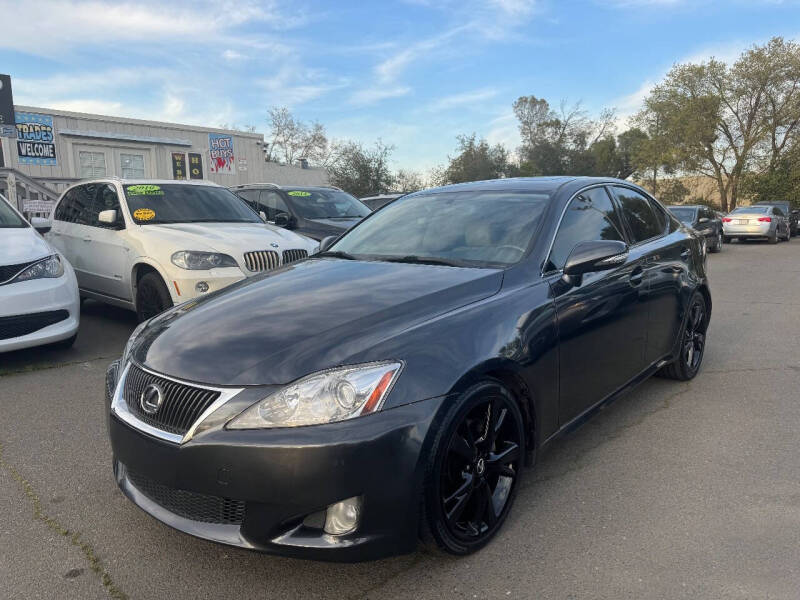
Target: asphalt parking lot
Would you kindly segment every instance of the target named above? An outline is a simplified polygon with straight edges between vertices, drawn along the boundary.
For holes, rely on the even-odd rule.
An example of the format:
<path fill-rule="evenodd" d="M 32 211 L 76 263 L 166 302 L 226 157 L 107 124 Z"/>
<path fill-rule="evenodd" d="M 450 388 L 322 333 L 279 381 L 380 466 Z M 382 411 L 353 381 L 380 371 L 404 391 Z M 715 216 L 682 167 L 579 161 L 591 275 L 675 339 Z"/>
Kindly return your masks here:
<path fill-rule="evenodd" d="M 103 412 L 103 382 L 106 365 L 119 354 L 134 324 L 133 314 L 89 302 L 84 305 L 81 335 L 72 351 L 33 350 L 0 356 L 0 565 L 2 597 L 13 598 L 565 598 L 797 598 L 800 587 L 800 457 L 797 441 L 800 421 L 800 239 L 774 246 L 758 243 L 726 245 L 722 253 L 709 258 L 714 306 L 704 365 L 696 380 L 682 384 L 654 378 L 598 414 L 592 421 L 553 444 L 527 474 L 511 515 L 497 539 L 480 553 L 460 560 L 422 552 L 377 562 L 350 565 L 318 563 L 261 555 L 197 540 L 158 523 L 122 497 L 113 480 Z"/>

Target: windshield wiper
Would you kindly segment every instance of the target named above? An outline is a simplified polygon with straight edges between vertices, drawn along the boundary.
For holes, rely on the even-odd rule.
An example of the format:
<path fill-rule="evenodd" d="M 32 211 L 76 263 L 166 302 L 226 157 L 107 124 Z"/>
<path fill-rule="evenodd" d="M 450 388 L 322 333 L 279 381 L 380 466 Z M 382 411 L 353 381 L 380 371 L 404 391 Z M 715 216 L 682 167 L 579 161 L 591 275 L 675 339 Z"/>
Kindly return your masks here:
<path fill-rule="evenodd" d="M 413 255 L 406 255 L 408 256 L 396 257 L 390 257 L 380 258 L 380 260 L 387 262 L 392 262 L 414 264 L 421 264 L 438 265 L 458 267 L 463 266 L 461 262 L 434 257 L 428 257 Z"/>
<path fill-rule="evenodd" d="M 339 258 L 347 260 L 358 260 L 358 258 L 353 255 L 346 252 L 340 251 L 325 251 L 312 255 L 318 257 L 330 257 Z"/>

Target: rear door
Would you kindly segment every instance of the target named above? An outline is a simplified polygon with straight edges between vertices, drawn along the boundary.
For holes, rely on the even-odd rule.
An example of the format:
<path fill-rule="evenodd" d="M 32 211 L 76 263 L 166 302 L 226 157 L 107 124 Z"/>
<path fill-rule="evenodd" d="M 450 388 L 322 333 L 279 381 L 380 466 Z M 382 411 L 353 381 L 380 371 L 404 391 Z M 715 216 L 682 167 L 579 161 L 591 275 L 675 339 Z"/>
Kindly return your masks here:
<path fill-rule="evenodd" d="M 647 312 L 645 353 L 642 369 L 670 354 L 681 320 L 681 291 L 687 275 L 691 253 L 689 238 L 679 232 L 679 225 L 657 202 L 635 189 L 622 186 L 613 186 L 614 193 L 620 203 L 632 244 L 631 250 L 639 259 L 643 268 L 645 283 L 642 287 L 640 299 Z"/>
<path fill-rule="evenodd" d="M 112 183 L 100 183 L 95 186 L 96 190 L 95 201 L 92 206 L 90 224 L 91 229 L 90 234 L 91 240 L 88 244 L 88 250 L 83 258 L 85 263 L 84 270 L 88 288 L 107 296 L 131 301 L 132 295 L 130 281 L 129 251 L 124 233 L 125 223 L 116 189 Z M 112 224 L 99 223 L 98 214 L 107 210 L 117 210 L 117 221 Z"/>
<path fill-rule="evenodd" d="M 572 420 L 623 385 L 643 368 L 647 310 L 642 302 L 643 270 L 638 253 L 632 252 L 626 263 L 612 270 L 583 275 L 580 285 L 567 284 L 561 277 L 561 270 L 574 246 L 582 241 L 609 240 L 627 241 L 619 213 L 605 187 L 597 186 L 583 191 L 573 198 L 565 211 L 554 239 L 546 270 L 551 276 L 550 281 L 556 307 L 559 339 L 559 385 L 560 389 L 559 418 L 561 426 Z"/>

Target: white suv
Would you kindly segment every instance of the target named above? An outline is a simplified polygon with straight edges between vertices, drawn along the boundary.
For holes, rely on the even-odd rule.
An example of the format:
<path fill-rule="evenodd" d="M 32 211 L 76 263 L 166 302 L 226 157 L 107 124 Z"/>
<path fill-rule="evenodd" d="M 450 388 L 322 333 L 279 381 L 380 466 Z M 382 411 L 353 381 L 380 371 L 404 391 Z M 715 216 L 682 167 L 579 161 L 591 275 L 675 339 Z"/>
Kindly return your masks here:
<path fill-rule="evenodd" d="M 63 193 L 52 214 L 52 227 L 48 237 L 74 267 L 81 295 L 136 311 L 140 321 L 149 318 L 173 305 L 220 289 L 245 278 L 304 258 L 318 247 L 316 242 L 281 228 L 268 225 L 242 201 L 227 189 L 209 182 L 104 179 L 82 182 L 71 187 Z"/>

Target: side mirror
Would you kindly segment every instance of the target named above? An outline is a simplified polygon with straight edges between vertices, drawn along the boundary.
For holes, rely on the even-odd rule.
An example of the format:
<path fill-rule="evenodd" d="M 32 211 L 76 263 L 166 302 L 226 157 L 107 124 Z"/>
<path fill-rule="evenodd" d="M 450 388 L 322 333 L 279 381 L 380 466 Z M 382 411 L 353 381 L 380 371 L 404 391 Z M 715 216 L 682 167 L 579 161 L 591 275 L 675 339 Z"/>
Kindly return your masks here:
<path fill-rule="evenodd" d="M 702 217 L 698 220 L 698 224 L 708 223 L 710 220 L 710 219 L 706 217 Z"/>
<path fill-rule="evenodd" d="M 611 240 L 581 242 L 574 247 L 566 261 L 563 270 L 565 276 L 578 276 L 588 273 L 612 269 L 621 265 L 626 261 L 628 253 L 628 247 L 624 242 Z"/>
<path fill-rule="evenodd" d="M 321 240 L 318 252 L 323 252 L 327 250 L 339 236 L 327 236 Z"/>
<path fill-rule="evenodd" d="M 117 220 L 117 210 L 113 209 L 109 210 L 105 210 L 98 213 L 98 222 L 105 224 L 112 225 L 116 224 Z"/>
<path fill-rule="evenodd" d="M 45 234 L 49 232 L 52 226 L 50 220 L 45 218 L 39 217 L 33 217 L 30 222 L 32 226 L 35 230 L 41 234 Z"/>
<path fill-rule="evenodd" d="M 276 226 L 286 228 L 291 228 L 293 224 L 293 220 L 292 216 L 288 213 L 284 212 L 280 212 L 275 216 L 275 220 L 274 222 Z"/>
<path fill-rule="evenodd" d="M 792 215 L 800 215 L 800 209 L 793 209 L 791 212 Z"/>
<path fill-rule="evenodd" d="M 267 216 L 266 214 L 263 210 L 258 213 L 262 220 L 265 222 L 267 221 Z"/>

